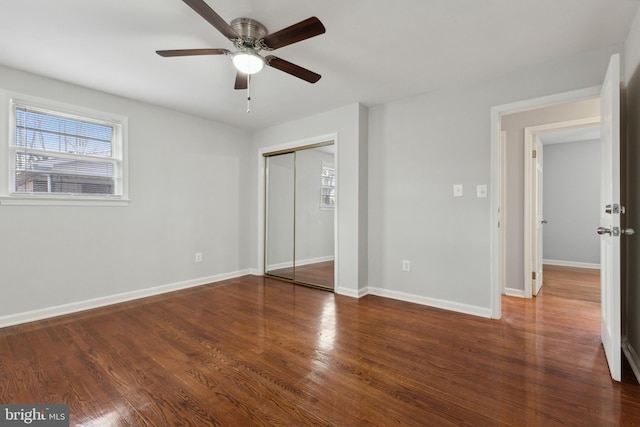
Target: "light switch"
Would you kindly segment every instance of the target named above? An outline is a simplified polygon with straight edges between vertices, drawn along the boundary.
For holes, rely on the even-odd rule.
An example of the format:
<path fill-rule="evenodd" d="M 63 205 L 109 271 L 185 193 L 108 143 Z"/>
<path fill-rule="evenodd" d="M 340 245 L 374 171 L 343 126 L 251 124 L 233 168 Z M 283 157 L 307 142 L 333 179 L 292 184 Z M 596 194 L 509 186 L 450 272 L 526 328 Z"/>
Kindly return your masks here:
<path fill-rule="evenodd" d="M 477 185 L 477 198 L 486 198 L 487 196 L 487 185 Z"/>
<path fill-rule="evenodd" d="M 461 184 L 455 184 L 453 187 L 453 196 L 455 197 L 459 197 L 463 196 L 463 185 Z"/>

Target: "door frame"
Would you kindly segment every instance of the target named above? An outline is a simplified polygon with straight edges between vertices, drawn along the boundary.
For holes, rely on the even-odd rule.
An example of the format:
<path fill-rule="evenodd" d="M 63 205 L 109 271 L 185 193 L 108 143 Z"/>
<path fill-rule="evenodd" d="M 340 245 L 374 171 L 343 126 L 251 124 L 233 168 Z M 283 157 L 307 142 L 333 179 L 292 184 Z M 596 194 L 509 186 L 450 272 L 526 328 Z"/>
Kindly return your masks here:
<path fill-rule="evenodd" d="M 502 245 L 506 243 L 504 229 L 501 225 L 504 219 L 504 211 L 499 211 L 502 205 L 501 201 L 505 199 L 505 187 L 503 174 L 506 168 L 506 156 L 500 156 L 500 143 L 502 131 L 501 126 L 501 117 L 504 115 L 531 110 L 571 101 L 576 101 L 600 96 L 601 85 L 587 88 L 495 106 L 491 108 L 491 188 L 500 189 L 500 192 L 491 192 L 490 202 L 491 206 L 490 221 L 491 226 L 490 257 L 491 261 L 490 270 L 491 287 L 490 285 L 491 317 L 498 319 L 502 317 L 501 305 L 502 301 L 502 292 L 501 285 L 504 279 L 504 267 L 506 263 L 506 252 Z"/>
<path fill-rule="evenodd" d="M 535 257 L 534 248 L 538 247 L 543 243 L 538 241 L 538 234 L 536 231 L 537 224 L 536 199 L 539 194 L 535 189 L 535 175 L 537 171 L 533 166 L 541 160 L 542 156 L 537 156 L 533 162 L 531 153 L 534 149 L 539 134 L 544 132 L 576 128 L 590 127 L 600 124 L 600 116 L 566 121 L 526 127 L 525 126 L 524 145 L 525 143 L 524 158 L 525 174 L 524 191 L 524 298 L 531 298 L 535 294 L 534 289 L 534 280 L 531 272 L 538 270 L 534 263 Z"/>

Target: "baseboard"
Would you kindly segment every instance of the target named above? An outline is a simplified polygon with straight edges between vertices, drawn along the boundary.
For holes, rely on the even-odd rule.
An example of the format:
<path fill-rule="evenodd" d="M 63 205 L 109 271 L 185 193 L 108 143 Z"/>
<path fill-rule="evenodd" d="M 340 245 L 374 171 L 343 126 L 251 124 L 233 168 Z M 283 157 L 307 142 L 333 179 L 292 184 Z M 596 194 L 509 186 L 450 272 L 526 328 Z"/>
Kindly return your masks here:
<path fill-rule="evenodd" d="M 350 288 L 338 287 L 334 289 L 334 293 L 339 295 L 346 296 L 354 298 L 360 298 L 368 294 L 369 293 L 368 288 L 359 289 L 355 290 Z"/>
<path fill-rule="evenodd" d="M 635 375 L 637 381 L 640 383 L 640 358 L 637 353 L 628 341 L 625 336 L 622 341 L 622 349 Z"/>
<path fill-rule="evenodd" d="M 451 311 L 488 318 L 492 318 L 492 313 L 490 308 L 474 306 L 450 301 L 431 298 L 402 292 L 373 287 L 368 287 L 368 294 L 414 303 Z"/>
<path fill-rule="evenodd" d="M 252 268 L 247 270 L 247 274 L 257 276 L 263 276 L 264 274 L 263 272 L 258 269 Z"/>
<path fill-rule="evenodd" d="M 0 317 L 0 328 L 6 327 L 83 311 L 134 300 L 180 290 L 217 282 L 251 274 L 250 269 L 240 271 L 199 278 L 160 286 L 122 293 L 50 307 Z"/>
<path fill-rule="evenodd" d="M 504 293 L 504 295 L 514 297 L 525 298 L 524 291 L 525 290 L 510 288 L 505 288 Z"/>
<path fill-rule="evenodd" d="M 302 260 L 296 260 L 295 266 L 301 266 L 323 262 L 334 261 L 334 255 L 329 255 L 331 256 L 320 257 Z M 267 271 L 282 269 L 286 268 L 290 268 L 294 266 L 293 262 L 288 261 L 286 262 L 269 265 L 267 267 Z"/>
<path fill-rule="evenodd" d="M 591 263 L 575 262 L 571 261 L 555 260 L 551 260 L 543 259 L 543 264 L 549 265 L 581 268 L 596 269 L 600 269 L 600 264 Z"/>

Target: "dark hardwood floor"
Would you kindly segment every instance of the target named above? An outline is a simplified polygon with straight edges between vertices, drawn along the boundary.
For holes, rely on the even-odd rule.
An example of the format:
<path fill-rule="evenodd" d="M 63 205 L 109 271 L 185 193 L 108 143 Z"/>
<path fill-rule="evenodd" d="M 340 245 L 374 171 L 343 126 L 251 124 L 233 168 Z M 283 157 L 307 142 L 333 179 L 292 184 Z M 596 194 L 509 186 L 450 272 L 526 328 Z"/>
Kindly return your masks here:
<path fill-rule="evenodd" d="M 548 297 L 552 296 L 569 300 L 598 303 L 599 305 L 601 296 L 600 283 L 600 270 L 584 268 L 577 268 L 549 265 L 544 265 L 543 275 L 544 291 L 544 296 Z"/>
<path fill-rule="evenodd" d="M 63 317 L 0 329 L 0 403 L 69 403 L 72 426 L 295 426 L 318 425 L 345 426 L 552 426 L 561 425 L 594 426 L 640 425 L 640 388 L 628 373 L 622 383 L 611 382 L 599 337 L 599 302 L 572 296 L 576 283 L 555 278 L 552 270 L 544 273 L 553 284 L 532 300 L 503 297 L 503 320 L 485 319 L 373 296 L 358 300 L 275 280 L 251 276 Z"/>

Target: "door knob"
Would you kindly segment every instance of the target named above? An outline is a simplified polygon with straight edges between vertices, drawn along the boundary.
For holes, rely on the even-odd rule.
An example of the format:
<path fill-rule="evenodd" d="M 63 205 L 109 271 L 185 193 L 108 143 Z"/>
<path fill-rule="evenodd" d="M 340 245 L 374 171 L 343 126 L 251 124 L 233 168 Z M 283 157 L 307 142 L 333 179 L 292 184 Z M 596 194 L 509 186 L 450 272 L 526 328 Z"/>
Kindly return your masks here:
<path fill-rule="evenodd" d="M 597 230 L 597 234 L 602 235 L 607 234 L 611 235 L 611 228 L 609 227 L 598 227 Z"/>
<path fill-rule="evenodd" d="M 623 228 L 621 229 L 617 227 L 613 227 L 613 229 L 610 227 L 598 227 L 597 230 L 597 234 L 602 235 L 607 234 L 612 235 L 617 237 L 623 234 L 626 235 L 630 236 L 634 234 L 635 234 L 635 230 L 631 228 Z"/>

